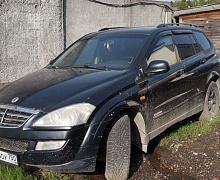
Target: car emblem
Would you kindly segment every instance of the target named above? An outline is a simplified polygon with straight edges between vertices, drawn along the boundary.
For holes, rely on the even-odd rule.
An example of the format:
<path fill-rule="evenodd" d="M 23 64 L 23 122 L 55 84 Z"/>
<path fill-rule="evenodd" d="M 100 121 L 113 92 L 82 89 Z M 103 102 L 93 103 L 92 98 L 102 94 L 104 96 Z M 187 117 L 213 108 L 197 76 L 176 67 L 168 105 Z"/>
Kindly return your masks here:
<path fill-rule="evenodd" d="M 19 97 L 16 97 L 12 99 L 11 103 L 16 103 L 19 99 Z"/>

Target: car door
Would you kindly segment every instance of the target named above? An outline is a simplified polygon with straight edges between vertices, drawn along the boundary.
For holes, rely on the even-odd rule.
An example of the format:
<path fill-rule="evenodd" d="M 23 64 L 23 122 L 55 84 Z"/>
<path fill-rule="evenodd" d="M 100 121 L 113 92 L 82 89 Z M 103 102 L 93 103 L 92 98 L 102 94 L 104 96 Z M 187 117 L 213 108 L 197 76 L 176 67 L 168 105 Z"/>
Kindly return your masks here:
<path fill-rule="evenodd" d="M 170 71 L 166 73 L 157 75 L 153 75 L 147 78 L 148 86 L 147 97 L 147 101 L 144 107 L 148 107 L 147 112 L 151 114 L 150 119 L 148 121 L 148 125 L 150 129 L 149 138 L 151 139 L 171 125 L 180 120 L 183 115 L 187 112 L 187 100 L 186 95 L 188 92 L 187 83 L 185 80 L 185 71 L 184 64 L 177 59 L 176 51 L 171 37 L 172 33 L 171 31 L 167 31 L 157 35 L 154 40 L 147 56 L 147 64 L 154 60 L 163 60 L 167 61 L 170 65 Z"/>
<path fill-rule="evenodd" d="M 215 57 L 214 58 L 215 53 L 214 49 L 211 45 L 207 38 L 205 37 L 203 33 L 198 31 L 194 31 L 194 33 L 190 35 L 192 40 L 192 43 L 194 47 L 196 54 L 191 58 L 185 61 L 185 63 L 187 79 L 189 83 L 193 90 L 193 92 L 191 95 L 191 109 L 196 109 L 194 108 L 201 107 L 202 110 L 202 105 L 204 102 L 206 91 L 207 78 L 210 72 L 214 69 L 214 65 L 212 61 Z"/>
<path fill-rule="evenodd" d="M 179 57 L 180 61 L 184 64 L 186 71 L 186 80 L 189 88 L 189 92 L 191 92 L 187 94 L 187 99 L 191 99 L 188 105 L 188 111 L 192 111 L 193 110 L 197 112 L 202 109 L 202 104 L 204 100 L 203 95 L 204 94 L 203 89 L 206 83 L 207 77 L 207 75 L 208 69 L 206 69 L 208 66 L 207 60 L 204 53 L 203 53 L 201 45 L 196 41 L 193 35 L 193 31 L 188 31 L 188 33 L 181 33 L 177 31 L 178 32 L 172 32 L 174 33 L 173 38 L 178 50 Z M 193 112 L 191 112 L 190 116 L 191 114 L 192 116 Z"/>

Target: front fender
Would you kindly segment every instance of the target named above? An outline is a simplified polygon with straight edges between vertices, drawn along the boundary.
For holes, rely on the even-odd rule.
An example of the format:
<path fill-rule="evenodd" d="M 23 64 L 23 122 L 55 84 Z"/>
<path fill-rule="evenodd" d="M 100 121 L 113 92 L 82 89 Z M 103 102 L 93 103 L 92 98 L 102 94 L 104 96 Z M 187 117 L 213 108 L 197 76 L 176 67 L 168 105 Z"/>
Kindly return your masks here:
<path fill-rule="evenodd" d="M 119 113 L 129 109 L 136 109 L 136 111 L 141 111 L 139 110 L 143 108 L 142 107 L 138 102 L 132 101 L 124 101 L 117 104 L 109 110 L 103 118 L 103 119 L 100 123 L 95 134 L 94 139 L 95 140 L 100 139 L 96 137 L 102 137 L 107 127 L 112 121 Z"/>
<path fill-rule="evenodd" d="M 129 101 L 123 101 L 116 104 L 109 109 L 106 106 L 108 103 L 104 105 L 99 109 L 99 113 L 98 113 L 94 116 L 92 121 L 86 134 L 83 142 L 82 143 L 81 147 L 77 154 L 77 159 L 82 159 L 86 158 L 97 157 L 98 153 L 99 146 L 103 136 L 108 126 L 117 115 L 121 112 L 127 109 L 132 109 L 130 108 L 139 109 L 143 107 L 137 102 L 131 100 Z M 105 112 L 105 113 L 102 112 L 106 111 Z"/>

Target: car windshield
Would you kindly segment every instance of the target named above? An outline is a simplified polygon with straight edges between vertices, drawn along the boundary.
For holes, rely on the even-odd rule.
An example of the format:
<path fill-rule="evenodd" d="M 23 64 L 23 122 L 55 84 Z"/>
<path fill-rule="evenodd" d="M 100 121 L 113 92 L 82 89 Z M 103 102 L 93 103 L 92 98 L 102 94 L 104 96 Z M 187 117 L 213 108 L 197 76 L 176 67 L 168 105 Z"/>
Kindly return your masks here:
<path fill-rule="evenodd" d="M 143 42 L 146 38 L 146 35 L 138 34 L 117 34 L 115 35 L 98 35 L 94 36 L 90 35 L 83 38 L 72 45 L 59 57 L 50 65 L 53 67 L 86 67 L 99 68 L 103 67 L 113 69 L 124 69 L 128 68 L 136 56 L 140 49 Z"/>

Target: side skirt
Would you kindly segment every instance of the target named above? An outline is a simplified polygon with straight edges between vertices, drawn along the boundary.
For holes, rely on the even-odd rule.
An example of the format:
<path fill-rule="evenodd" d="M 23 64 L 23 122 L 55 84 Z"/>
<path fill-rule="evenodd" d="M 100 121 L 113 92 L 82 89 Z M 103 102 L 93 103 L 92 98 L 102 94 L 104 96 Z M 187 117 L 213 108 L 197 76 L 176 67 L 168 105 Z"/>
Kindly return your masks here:
<path fill-rule="evenodd" d="M 146 139 L 149 140 L 153 139 L 155 137 L 160 134 L 168 128 L 173 125 L 183 120 L 200 112 L 203 110 L 203 106 L 205 105 L 201 104 L 203 105 L 198 106 L 190 111 L 176 118 L 169 122 L 158 128 L 153 131 L 152 131 L 146 135 Z"/>

